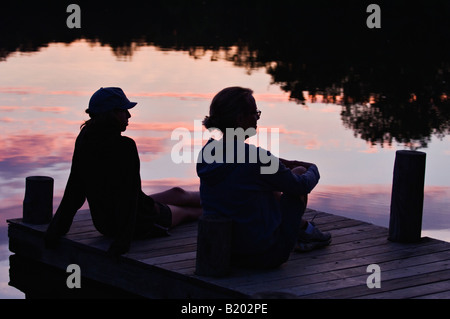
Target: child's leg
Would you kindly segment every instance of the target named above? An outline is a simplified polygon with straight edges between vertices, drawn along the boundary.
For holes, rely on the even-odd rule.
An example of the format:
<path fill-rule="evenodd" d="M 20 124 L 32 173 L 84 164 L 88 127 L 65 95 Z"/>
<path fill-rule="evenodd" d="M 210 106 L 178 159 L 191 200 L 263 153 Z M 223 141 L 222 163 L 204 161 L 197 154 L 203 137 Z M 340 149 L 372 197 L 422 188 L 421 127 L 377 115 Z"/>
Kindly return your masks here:
<path fill-rule="evenodd" d="M 168 205 L 172 213 L 172 222 L 171 227 L 174 227 L 183 223 L 197 220 L 202 214 L 202 208 L 198 207 L 180 206 Z"/>
<path fill-rule="evenodd" d="M 199 192 L 187 191 L 179 187 L 174 187 L 170 189 L 159 193 L 148 195 L 156 201 L 169 205 L 182 206 L 201 207 L 200 196 Z"/>
<path fill-rule="evenodd" d="M 171 211 L 172 215 L 172 222 L 171 227 L 174 227 L 182 223 L 195 220 L 199 218 L 202 213 L 202 209 L 200 201 L 200 197 L 199 192 L 187 191 L 179 187 L 175 187 L 168 190 L 158 193 L 150 195 L 155 201 L 168 205 Z"/>

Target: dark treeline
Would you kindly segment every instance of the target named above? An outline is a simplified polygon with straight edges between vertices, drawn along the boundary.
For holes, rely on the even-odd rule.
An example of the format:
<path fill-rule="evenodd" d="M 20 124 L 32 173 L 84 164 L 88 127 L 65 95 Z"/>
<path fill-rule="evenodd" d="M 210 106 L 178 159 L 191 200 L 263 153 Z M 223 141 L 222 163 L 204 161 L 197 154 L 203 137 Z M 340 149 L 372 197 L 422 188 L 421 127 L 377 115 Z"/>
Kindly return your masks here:
<path fill-rule="evenodd" d="M 321 94 L 328 100 L 342 103 L 342 119 L 345 126 L 352 128 L 357 136 L 374 143 L 395 141 L 408 144 L 414 142 L 420 147 L 425 147 L 432 134 L 443 136 L 449 133 L 450 54 L 450 0 L 414 1 L 323 1 L 251 0 L 208 1 L 166 0 L 137 2 L 131 0 L 125 2 L 79 1 L 61 1 L 57 3 L 46 1 L 23 2 L 15 1 L 2 3 L 0 13 L 0 60 L 7 60 L 12 51 L 33 52 L 53 42 L 70 43 L 80 38 L 110 46 L 117 57 L 131 57 L 137 46 L 150 44 L 165 49 L 189 51 L 194 56 L 205 50 L 220 50 L 235 46 L 238 51 L 225 57 L 237 66 L 250 69 L 260 67 L 266 68 L 272 79 L 298 103 L 304 103 L 303 91 L 308 91 L 310 95 Z M 81 29 L 69 29 L 66 25 L 67 7 L 72 2 L 81 6 Z M 368 29 L 366 6 L 376 2 L 381 8 L 381 29 Z"/>

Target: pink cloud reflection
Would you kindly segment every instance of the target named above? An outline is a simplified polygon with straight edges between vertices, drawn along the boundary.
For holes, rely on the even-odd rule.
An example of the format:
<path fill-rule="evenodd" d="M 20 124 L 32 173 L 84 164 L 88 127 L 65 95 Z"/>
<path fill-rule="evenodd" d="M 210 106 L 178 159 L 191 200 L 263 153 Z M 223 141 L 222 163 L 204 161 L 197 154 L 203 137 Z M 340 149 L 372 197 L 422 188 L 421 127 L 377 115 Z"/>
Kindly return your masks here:
<path fill-rule="evenodd" d="M 71 160 L 71 155 L 73 150 L 74 140 L 73 134 L 45 134 L 23 135 L 13 135 L 6 137 L 0 137 L 0 147 L 2 151 L 0 154 L 0 161 L 3 162 L 9 160 L 13 160 L 15 164 L 20 164 L 32 161 L 39 162 L 40 158 L 58 157 L 62 161 Z"/>
<path fill-rule="evenodd" d="M 51 112 L 49 113 L 54 113 L 59 114 L 67 112 L 69 108 L 68 107 L 60 106 L 0 106 L 0 112 L 11 112 L 24 111 L 31 110 L 46 113 Z"/>
<path fill-rule="evenodd" d="M 193 131 L 194 129 L 194 122 L 139 122 L 135 122 L 131 120 L 131 122 L 127 129 L 128 130 L 152 131 L 165 131 L 170 132 L 176 129 L 177 128 L 185 128 L 189 130 L 189 131 Z"/>
<path fill-rule="evenodd" d="M 15 120 L 12 118 L 6 117 L 2 117 L 4 118 L 0 118 L 0 122 L 7 123 L 13 123 Z"/>
<path fill-rule="evenodd" d="M 31 107 L 31 109 L 41 112 L 47 112 L 59 114 L 60 113 L 64 113 L 69 109 L 66 107 L 44 107 L 34 106 L 36 107 Z"/>
<path fill-rule="evenodd" d="M 21 87 L 13 87 L 0 87 L 0 93 L 8 94 L 31 95 L 29 94 L 38 95 L 61 95 L 82 96 L 90 96 L 94 92 L 82 91 L 69 90 L 61 91 L 49 91 L 42 87 L 25 86 Z"/>
<path fill-rule="evenodd" d="M 131 92 L 126 94 L 135 97 L 153 97 L 157 98 L 162 97 L 169 97 L 181 99 L 191 99 L 212 100 L 213 98 L 218 92 L 210 92 L 206 93 L 200 92 Z M 280 102 L 284 102 L 289 101 L 289 96 L 285 94 L 281 93 L 273 93 L 259 94 L 255 92 L 254 96 L 256 101 L 273 102 L 279 101 Z"/>
<path fill-rule="evenodd" d="M 21 106 L 0 106 L 0 111 L 7 112 L 11 112 L 23 109 L 23 107 Z"/>
<path fill-rule="evenodd" d="M 168 138 L 160 137 L 134 137 L 135 142 L 136 142 L 139 153 L 154 153 L 152 154 L 160 153 L 165 151 L 164 141 L 168 140 L 166 139 Z"/>
<path fill-rule="evenodd" d="M 71 133 L 47 133 L 27 134 L 23 133 L 4 136 L 0 136 L 0 174 L 4 177 L 10 177 L 19 176 L 37 168 L 47 168 L 53 165 L 62 163 L 71 164 L 76 135 Z M 148 161 L 153 159 L 156 154 L 168 152 L 166 143 L 167 137 L 135 137 L 135 138 L 142 161 Z"/>
<path fill-rule="evenodd" d="M 48 90 L 44 87 L 22 86 L 24 87 L 17 86 L 11 87 L 0 87 L 0 93 L 4 94 L 35 95 L 58 95 L 83 96 L 91 96 L 98 88 L 93 88 L 89 91 L 81 90 Z M 141 97 L 145 97 L 156 98 L 165 97 L 181 99 L 190 99 L 211 100 L 219 92 L 172 92 L 168 91 L 160 92 L 140 92 L 126 91 L 127 96 L 136 98 Z M 274 102 L 278 101 L 282 102 L 289 101 L 288 95 L 281 92 L 279 93 L 269 93 L 259 94 L 255 92 L 254 96 L 257 101 Z"/>

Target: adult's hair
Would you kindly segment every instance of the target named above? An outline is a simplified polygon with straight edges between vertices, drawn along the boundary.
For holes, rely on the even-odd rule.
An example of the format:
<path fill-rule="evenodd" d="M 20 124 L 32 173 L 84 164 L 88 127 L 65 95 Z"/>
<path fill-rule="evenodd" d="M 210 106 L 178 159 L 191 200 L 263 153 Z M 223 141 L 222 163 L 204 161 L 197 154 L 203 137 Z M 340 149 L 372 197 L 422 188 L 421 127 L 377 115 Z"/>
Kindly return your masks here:
<path fill-rule="evenodd" d="M 226 132 L 226 128 L 237 128 L 237 120 L 239 115 L 250 111 L 250 106 L 253 100 L 252 95 L 253 91 L 251 89 L 239 87 L 228 87 L 216 94 L 210 105 L 209 116 L 204 116 L 203 125 L 208 129 L 212 129 L 216 128 L 220 130 L 224 133 Z"/>

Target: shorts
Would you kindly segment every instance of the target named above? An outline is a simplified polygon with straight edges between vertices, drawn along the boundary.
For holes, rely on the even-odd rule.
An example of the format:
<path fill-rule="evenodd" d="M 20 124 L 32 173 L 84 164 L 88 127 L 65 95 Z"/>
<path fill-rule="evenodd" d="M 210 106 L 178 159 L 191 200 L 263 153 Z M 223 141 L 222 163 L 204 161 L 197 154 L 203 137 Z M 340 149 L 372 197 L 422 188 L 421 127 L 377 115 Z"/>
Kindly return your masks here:
<path fill-rule="evenodd" d="M 155 208 L 158 213 L 157 216 L 155 220 L 155 225 L 157 225 L 163 228 L 168 229 L 171 227 L 172 223 L 172 212 L 169 206 L 165 204 L 158 202 L 155 201 Z"/>
<path fill-rule="evenodd" d="M 138 214 L 135 226 L 135 238 L 139 239 L 143 239 L 151 237 L 157 237 L 166 236 L 170 235 L 169 230 L 172 224 L 172 212 L 168 205 L 155 201 L 148 196 L 144 201 L 145 205 L 141 205 Z"/>

